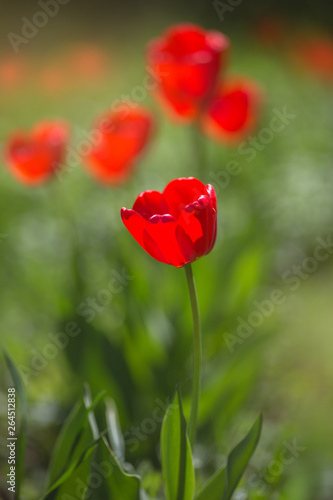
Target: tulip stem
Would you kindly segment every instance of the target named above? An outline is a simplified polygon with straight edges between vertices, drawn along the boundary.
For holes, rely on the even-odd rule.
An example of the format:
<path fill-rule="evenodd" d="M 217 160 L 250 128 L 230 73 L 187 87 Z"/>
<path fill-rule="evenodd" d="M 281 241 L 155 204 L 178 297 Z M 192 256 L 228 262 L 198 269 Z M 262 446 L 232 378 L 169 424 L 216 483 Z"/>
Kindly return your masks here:
<path fill-rule="evenodd" d="M 200 127 L 198 123 L 195 123 L 191 126 L 192 130 L 192 144 L 197 175 L 200 180 L 202 176 L 206 174 L 205 169 L 206 171 L 206 152 L 205 148 L 204 139 Z"/>
<path fill-rule="evenodd" d="M 56 191 L 54 197 L 57 197 L 55 209 L 59 218 L 63 217 L 66 221 L 67 237 L 70 244 L 71 259 L 72 275 L 72 291 L 73 297 L 71 300 L 79 301 L 84 293 L 84 282 L 81 276 L 80 265 L 80 259 L 82 251 L 79 239 L 79 234 L 76 217 L 75 216 L 74 208 L 70 202 L 70 199 L 66 190 L 67 186 L 61 185 L 61 181 L 54 179 L 53 184 Z"/>
<path fill-rule="evenodd" d="M 193 274 L 191 264 L 185 264 L 185 270 L 191 305 L 193 322 L 193 384 L 191 410 L 188 431 L 188 435 L 192 449 L 193 447 L 195 439 L 198 416 L 200 396 L 201 378 L 202 356 L 202 341 L 200 315 L 197 295 L 195 283 Z"/>

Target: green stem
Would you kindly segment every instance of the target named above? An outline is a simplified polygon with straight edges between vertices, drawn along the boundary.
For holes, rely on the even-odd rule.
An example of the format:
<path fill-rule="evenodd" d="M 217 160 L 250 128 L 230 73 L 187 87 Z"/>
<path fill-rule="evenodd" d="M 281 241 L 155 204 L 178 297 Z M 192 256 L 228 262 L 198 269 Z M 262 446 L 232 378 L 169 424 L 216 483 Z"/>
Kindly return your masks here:
<path fill-rule="evenodd" d="M 70 244 L 71 259 L 72 279 L 72 288 L 71 292 L 72 296 L 72 301 L 77 301 L 79 302 L 84 294 L 84 281 L 81 276 L 80 266 L 81 252 L 82 252 L 80 243 L 79 232 L 74 207 L 66 189 L 68 187 L 59 180 L 53 179 L 53 197 L 55 200 L 55 210 L 57 213 L 58 217 L 63 217 L 67 223 L 67 237 Z"/>
<path fill-rule="evenodd" d="M 185 270 L 191 304 L 193 323 L 193 387 L 192 394 L 191 411 L 188 429 L 188 433 L 191 446 L 193 448 L 195 439 L 198 416 L 200 396 L 201 380 L 202 354 L 201 324 L 197 294 L 191 264 L 185 265 Z"/>
<path fill-rule="evenodd" d="M 194 156 L 196 174 L 199 179 L 206 174 L 206 150 L 204 142 L 204 138 L 198 123 L 195 122 L 191 127 L 192 139 L 192 145 Z"/>

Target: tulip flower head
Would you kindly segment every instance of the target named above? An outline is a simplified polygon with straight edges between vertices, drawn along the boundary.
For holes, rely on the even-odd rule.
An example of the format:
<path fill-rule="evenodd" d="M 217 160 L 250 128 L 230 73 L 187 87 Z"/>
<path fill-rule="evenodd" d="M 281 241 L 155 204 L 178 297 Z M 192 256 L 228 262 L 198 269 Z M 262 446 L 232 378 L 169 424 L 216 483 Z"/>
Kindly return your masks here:
<path fill-rule="evenodd" d="M 0 67 L 0 84 L 2 92 L 5 90 L 9 90 L 11 91 L 16 89 L 26 81 L 27 77 L 27 67 L 25 61 L 20 58 L 16 55 L 4 58 L 1 58 Z"/>
<path fill-rule="evenodd" d="M 131 234 L 147 253 L 157 260 L 177 267 L 181 267 L 209 253 L 215 244 L 217 227 L 217 213 L 216 196 L 214 188 L 210 185 L 206 186 L 200 181 L 192 177 L 175 179 L 168 184 L 162 193 L 150 190 L 142 193 L 137 197 L 132 209 L 121 208 L 121 216 L 124 224 Z"/>
<path fill-rule="evenodd" d="M 293 52 L 294 58 L 299 65 L 300 66 L 316 77 L 327 83 L 332 84 L 333 80 L 333 37 L 317 36 L 309 36 L 298 42 Z"/>
<path fill-rule="evenodd" d="M 287 31 L 287 26 L 284 19 L 275 14 L 266 14 L 256 20 L 253 26 L 253 32 L 256 40 L 265 46 L 270 48 L 282 46 L 285 40 Z"/>
<path fill-rule="evenodd" d="M 17 180 L 25 184 L 32 185 L 38 185 L 43 183 L 55 174 L 55 172 L 60 166 L 64 158 L 66 146 L 68 138 L 68 128 L 66 124 L 59 122 L 41 122 L 28 133 L 24 132 L 15 132 L 8 140 L 5 152 L 5 159 L 11 172 Z"/>
<path fill-rule="evenodd" d="M 100 119 L 91 133 L 92 143 L 89 153 L 84 156 L 85 163 L 92 175 L 102 183 L 114 185 L 124 182 L 131 175 L 136 162 L 139 156 L 148 144 L 153 127 L 153 119 L 151 113 L 143 107 L 134 107 L 129 104 L 128 105 L 110 112 Z"/>
<path fill-rule="evenodd" d="M 253 130 L 257 124 L 260 106 L 263 100 L 263 93 L 259 86 L 253 82 L 243 78 L 227 80 L 218 87 L 205 113 L 202 118 L 202 128 L 207 134 L 227 145 L 237 144 Z"/>
<path fill-rule="evenodd" d="M 216 31 L 206 31 L 193 24 L 180 24 L 172 27 L 164 33 L 161 37 L 154 40 L 148 46 L 147 58 L 149 67 L 154 71 L 158 84 L 155 90 L 155 95 L 165 108 L 174 116 L 183 120 L 190 120 L 196 117 L 209 99 L 216 85 L 220 71 L 224 69 L 229 45 L 229 39 L 221 33 Z"/>
<path fill-rule="evenodd" d="M 68 80 L 68 71 L 64 70 L 60 62 L 54 62 L 49 65 L 41 69 L 39 76 L 39 83 L 41 90 L 47 93 L 57 96 L 65 92 L 70 88 Z"/>
<path fill-rule="evenodd" d="M 84 43 L 75 47 L 70 51 L 67 63 L 67 68 L 69 76 L 75 82 L 80 78 L 80 82 L 84 82 L 88 83 L 99 82 L 106 77 L 110 67 L 108 55 L 101 46 L 88 43 Z"/>

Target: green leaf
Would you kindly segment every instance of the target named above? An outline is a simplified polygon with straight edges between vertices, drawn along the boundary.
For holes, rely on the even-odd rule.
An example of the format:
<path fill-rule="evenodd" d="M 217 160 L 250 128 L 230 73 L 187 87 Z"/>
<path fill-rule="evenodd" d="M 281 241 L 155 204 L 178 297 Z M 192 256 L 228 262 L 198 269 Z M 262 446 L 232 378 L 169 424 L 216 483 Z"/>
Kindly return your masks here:
<path fill-rule="evenodd" d="M 77 500 L 85 500 L 88 496 L 88 491 L 90 486 L 91 470 L 92 464 L 95 457 L 95 450 L 94 449 L 85 460 L 81 462 L 78 466 L 62 484 L 57 490 L 55 497 L 48 498 L 48 500 L 54 500 L 54 498 L 61 500 L 69 499 L 74 497 Z M 74 462 L 76 462 L 89 446 L 94 439 L 89 423 L 88 418 L 82 430 L 80 431 L 77 443 L 65 470 L 71 467 Z"/>
<path fill-rule="evenodd" d="M 100 437 L 90 444 L 87 448 L 80 456 L 79 458 L 72 462 L 66 470 L 50 487 L 47 491 L 41 498 L 40 500 L 44 500 L 54 491 L 67 481 L 78 468 L 80 465 L 90 458 L 91 455 L 96 448 L 99 440 L 102 438 Z"/>
<path fill-rule="evenodd" d="M 143 493 L 140 489 L 141 485 L 141 481 L 139 476 L 125 472 L 109 445 L 109 444 L 104 436 L 103 440 L 105 447 L 104 449 L 108 452 L 108 458 L 110 466 L 110 472 L 107 477 L 108 491 L 110 500 L 140 500 L 145 498 Z"/>
<path fill-rule="evenodd" d="M 247 435 L 230 453 L 227 459 L 227 464 L 219 469 L 207 482 L 198 493 L 195 497 L 195 500 L 229 500 L 242 476 L 247 465 L 258 444 L 260 436 L 262 424 L 262 416 L 261 413 Z"/>
<path fill-rule="evenodd" d="M 91 408 L 92 408 L 93 404 L 91 393 L 89 385 L 86 382 L 84 385 L 84 394 L 83 398 L 85 407 L 88 412 L 88 418 L 92 434 L 95 440 L 98 439 L 98 438 L 100 434 L 96 419 L 94 412 Z"/>
<path fill-rule="evenodd" d="M 104 395 L 102 391 L 95 399 L 88 409 L 85 406 L 83 401 L 77 403 L 70 413 L 61 430 L 55 448 L 49 470 L 49 477 L 48 484 L 49 486 L 54 483 L 57 478 L 61 475 L 73 456 L 73 454 L 81 436 L 82 430 L 89 416 L 90 411 L 94 408 Z"/>
<path fill-rule="evenodd" d="M 25 396 L 20 376 L 18 371 L 14 363 L 7 352 L 3 349 L 5 360 L 16 390 L 19 402 L 21 406 L 21 422 L 19 431 L 17 435 L 17 442 L 16 477 L 16 498 L 20 498 L 20 493 L 21 485 L 23 480 L 24 472 L 24 466 L 26 443 L 27 421 L 27 405 Z"/>
<path fill-rule="evenodd" d="M 221 500 L 226 487 L 226 467 L 224 466 L 218 470 L 208 481 L 202 488 L 195 497 L 195 500 Z"/>
<path fill-rule="evenodd" d="M 108 434 L 112 449 L 119 460 L 123 464 L 125 460 L 125 442 L 121 430 L 117 408 L 115 403 L 113 399 L 109 398 L 105 399 L 106 410 L 105 412 L 108 431 Z"/>
<path fill-rule="evenodd" d="M 141 489 L 140 492 L 140 500 L 150 500 L 150 499 L 145 491 Z"/>
<path fill-rule="evenodd" d="M 75 445 L 78 434 L 83 424 L 85 413 L 85 408 L 83 402 L 78 402 L 74 407 L 67 418 L 59 434 L 53 454 L 49 470 L 49 477 L 48 481 L 49 487 L 59 477 L 72 452 Z"/>
<path fill-rule="evenodd" d="M 226 471 L 226 485 L 223 497 L 223 500 L 228 500 L 230 499 L 242 476 L 248 463 L 258 444 L 262 427 L 262 415 L 261 413 L 247 435 L 230 453 L 227 460 Z"/>
<path fill-rule="evenodd" d="M 195 486 L 195 478 L 191 450 L 187 434 L 187 428 L 185 419 L 183 414 L 180 390 L 178 389 L 176 395 L 173 400 L 167 411 L 163 422 L 161 436 L 161 445 L 162 467 L 166 490 L 167 500 L 192 500 Z"/>
<path fill-rule="evenodd" d="M 56 499 L 63 500 L 83 500 L 93 498 L 95 484 L 91 478 L 96 476 L 96 472 L 93 468 L 96 457 L 95 449 L 89 455 L 70 475 L 56 491 Z M 71 455 L 70 464 L 79 458 L 82 453 L 87 449 L 92 440 L 99 441 L 100 435 L 93 408 L 94 404 L 92 400 L 89 384 L 84 383 L 83 403 L 88 413 L 84 420 L 83 425 L 78 435 L 73 453 Z M 102 480 L 98 475 L 98 482 Z M 52 497 L 47 500 L 55 500 Z"/>

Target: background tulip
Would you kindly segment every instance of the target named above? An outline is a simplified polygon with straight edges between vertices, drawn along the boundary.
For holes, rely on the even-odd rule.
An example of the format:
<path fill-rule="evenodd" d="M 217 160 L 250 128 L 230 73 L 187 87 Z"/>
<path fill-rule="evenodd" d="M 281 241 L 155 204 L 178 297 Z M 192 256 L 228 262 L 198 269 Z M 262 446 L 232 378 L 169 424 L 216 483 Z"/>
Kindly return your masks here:
<path fill-rule="evenodd" d="M 30 133 L 20 132 L 14 133 L 8 140 L 5 152 L 5 158 L 11 172 L 20 182 L 33 185 L 41 184 L 53 175 L 64 159 L 66 146 L 68 137 L 68 128 L 66 124 L 59 122 L 47 121 L 49 122 L 41 122 L 34 127 Z"/>
<path fill-rule="evenodd" d="M 117 184 L 123 182 L 129 177 L 140 154 L 146 146 L 150 138 L 153 126 L 153 118 L 150 112 L 142 107 L 134 107 L 129 104 L 121 106 L 121 109 L 110 112 L 100 119 L 97 123 L 91 134 L 91 151 L 84 158 L 87 167 L 94 177 L 96 177 L 100 182 L 108 184 Z"/>
<path fill-rule="evenodd" d="M 202 125 L 203 129 L 207 134 L 220 141 L 226 144 L 233 144 L 238 143 L 243 137 L 248 135 L 257 124 L 260 114 L 260 108 L 263 98 L 263 93 L 257 84 L 246 79 L 238 79 L 228 80 L 220 85 L 213 97 L 202 119 Z"/>
<path fill-rule="evenodd" d="M 129 231 L 141 246 L 156 260 L 179 267 L 192 262 L 211 251 L 215 243 L 217 226 L 217 216 L 216 197 L 214 188 L 210 185 L 205 186 L 202 182 L 194 178 L 181 178 L 172 181 L 168 184 L 162 193 L 155 191 L 146 191 L 138 196 L 131 211 L 123 207 L 121 212 L 122 220 Z"/>
<path fill-rule="evenodd" d="M 220 70 L 224 70 L 229 45 L 229 41 L 227 37 L 216 31 L 207 31 L 193 24 L 180 24 L 172 27 L 161 36 L 149 44 L 147 56 L 148 64 L 156 74 L 158 85 L 155 94 L 165 108 L 178 118 L 189 120 L 195 118 L 210 97 L 215 87 Z"/>
<path fill-rule="evenodd" d="M 25 61 L 20 58 L 16 55 L 17 56 L 10 56 L 4 57 L 2 56 L 0 64 L 0 83 L 2 92 L 12 90 L 16 90 L 25 82 L 27 75 L 26 76 L 27 69 Z"/>
<path fill-rule="evenodd" d="M 301 68 L 309 72 L 313 76 L 327 83 L 332 84 L 333 80 L 333 38 L 330 36 L 320 35 L 314 36 L 308 35 L 307 37 L 303 37 L 298 40 L 291 52 L 294 60 Z"/>

